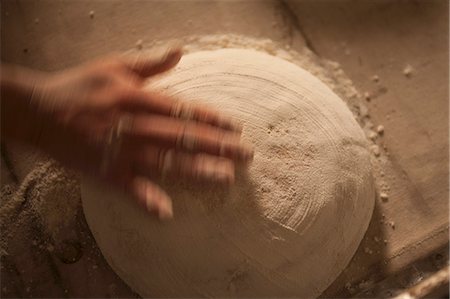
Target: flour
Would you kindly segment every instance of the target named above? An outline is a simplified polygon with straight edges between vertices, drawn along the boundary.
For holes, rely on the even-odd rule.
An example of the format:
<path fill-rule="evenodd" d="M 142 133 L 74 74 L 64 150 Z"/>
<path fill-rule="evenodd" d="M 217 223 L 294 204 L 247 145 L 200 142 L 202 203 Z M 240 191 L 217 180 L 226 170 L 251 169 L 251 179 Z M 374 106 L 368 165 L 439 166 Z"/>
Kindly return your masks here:
<path fill-rule="evenodd" d="M 80 199 L 79 183 L 75 175 L 63 168 L 54 161 L 46 161 L 38 164 L 26 177 L 18 188 L 8 185 L 2 188 L 2 197 L 0 207 L 0 226 L 2 233 L 1 241 L 0 243 L 2 255 L 7 254 L 7 247 L 8 239 L 12 237 L 16 233 L 18 228 L 29 225 L 33 220 L 43 229 L 42 233 L 50 238 L 54 242 L 61 241 L 64 237 L 65 230 L 70 228 L 72 225 L 79 207 Z"/>
<path fill-rule="evenodd" d="M 318 79 L 296 65 L 270 55 L 253 50 L 227 49 L 212 51 L 200 51 L 186 55 L 172 73 L 151 81 L 147 87 L 190 102 L 208 105 L 240 121 L 244 127 L 242 139 L 252 143 L 256 150 L 253 162 L 244 173 L 238 173 L 237 183 L 224 191 L 209 185 L 195 186 L 163 180 L 159 182 L 173 199 L 175 220 L 163 225 L 151 218 L 130 199 L 118 192 L 86 180 L 82 186 L 83 209 L 92 232 L 105 257 L 115 271 L 142 296 L 171 297 L 185 296 L 236 297 L 284 296 L 305 297 L 317 297 L 343 270 L 356 250 L 367 228 L 373 208 L 374 198 L 369 145 L 361 128 L 344 102 Z M 267 43 L 264 48 L 272 54 L 281 51 Z M 289 52 L 282 52 L 285 58 L 289 58 Z"/>
<path fill-rule="evenodd" d="M 1 193 L 0 224 L 2 233 L 0 242 L 1 254 L 15 254 L 9 251 L 8 243 L 11 238 L 22 238 L 24 246 L 29 243 L 34 242 L 44 248 L 51 248 L 63 239 L 67 231 L 74 230 L 75 215 L 80 212 L 79 199 L 79 184 L 75 175 L 65 170 L 56 163 L 41 158 L 39 163 L 22 159 L 17 153 L 13 152 L 14 160 L 14 168 L 27 170 L 19 175 L 20 185 L 2 185 Z M 257 39 L 234 35 L 214 35 L 210 36 L 197 36 L 187 37 L 181 42 L 185 44 L 185 52 L 191 53 L 203 50 L 212 50 L 224 48 L 244 48 L 253 49 L 276 56 L 291 62 L 303 68 L 321 80 L 345 101 L 366 134 L 373 128 L 367 108 L 361 99 L 363 99 L 343 72 L 337 63 L 319 59 L 307 49 L 297 52 L 288 46 L 283 46 L 266 39 Z M 291 130 L 288 123 L 279 124 L 267 124 L 267 132 L 269 136 L 279 139 L 281 143 L 273 143 L 271 149 L 276 156 L 287 151 L 284 145 L 288 141 Z M 273 187 L 289 189 L 289 178 L 280 176 L 280 186 L 269 184 L 263 187 L 257 192 L 268 193 Z M 139 51 L 145 51 L 152 47 L 163 45 L 165 41 L 152 43 L 138 43 Z M 218 196 L 215 201 L 209 202 L 207 208 L 214 211 L 221 202 Z M 307 165 L 309 156 L 313 156 L 314 148 L 304 152 L 303 160 Z M 382 171 L 382 167 L 377 164 L 379 160 L 384 159 L 383 155 L 372 161 L 376 171 Z M 231 283 L 230 288 L 238 292 L 242 284 Z M 276 241 L 283 242 L 284 238 L 273 234 L 270 238 Z M 295 191 L 288 190 L 289 194 L 295 195 Z M 95 16 L 92 10 L 90 17 Z M 279 216 L 273 215 L 273 219 Z M 295 225 L 295 221 L 289 225 Z M 376 137 L 373 142 L 377 142 Z"/>

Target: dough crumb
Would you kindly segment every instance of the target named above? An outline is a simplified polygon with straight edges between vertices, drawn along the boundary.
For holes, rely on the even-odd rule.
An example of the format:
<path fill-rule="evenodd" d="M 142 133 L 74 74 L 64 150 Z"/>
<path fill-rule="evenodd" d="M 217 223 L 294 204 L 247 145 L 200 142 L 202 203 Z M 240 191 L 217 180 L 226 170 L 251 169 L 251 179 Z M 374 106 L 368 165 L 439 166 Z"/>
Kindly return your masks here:
<path fill-rule="evenodd" d="M 380 150 L 378 145 L 373 145 L 371 148 L 373 153 L 375 157 L 379 157 L 380 155 Z"/>
<path fill-rule="evenodd" d="M 389 221 L 388 223 L 391 227 L 394 231 L 395 229 L 395 222 L 393 221 Z"/>
<path fill-rule="evenodd" d="M 380 198 L 383 202 L 387 202 L 389 198 L 388 199 L 388 194 L 384 192 L 383 192 L 381 193 L 380 194 Z"/>
<path fill-rule="evenodd" d="M 136 48 L 140 50 L 143 48 L 143 41 L 144 40 L 140 39 L 136 42 Z"/>
<path fill-rule="evenodd" d="M 403 70 L 403 74 L 407 77 L 408 77 L 408 78 L 412 76 L 412 74 L 414 71 L 413 67 L 411 65 L 407 65 Z"/>
<path fill-rule="evenodd" d="M 35 18 L 34 22 L 37 24 L 40 22 L 39 18 Z"/>
<path fill-rule="evenodd" d="M 382 125 L 378 125 L 377 129 L 377 133 L 380 135 L 383 135 L 384 131 L 384 126 Z"/>
<path fill-rule="evenodd" d="M 360 285 L 358 285 L 360 289 L 367 289 L 373 285 L 373 282 L 369 280 L 366 281 L 362 280 L 364 281 L 360 281 L 362 282 L 358 284 Z"/>
<path fill-rule="evenodd" d="M 95 14 L 94 10 L 91 10 L 89 13 L 90 18 L 93 19 Z"/>
<path fill-rule="evenodd" d="M 375 141 L 378 135 L 378 134 L 373 131 L 370 131 L 369 136 L 369 138 L 373 141 Z"/>
<path fill-rule="evenodd" d="M 371 94 L 369 92 L 365 92 L 364 95 L 365 100 L 369 102 L 371 99 Z"/>
<path fill-rule="evenodd" d="M 372 81 L 375 82 L 379 82 L 379 80 L 380 80 L 378 75 L 373 75 L 372 77 Z"/>
<path fill-rule="evenodd" d="M 365 104 L 361 103 L 360 103 L 359 107 L 360 115 L 361 117 L 365 118 L 367 118 L 365 117 L 370 118 L 369 111 L 368 107 Z"/>
<path fill-rule="evenodd" d="M 374 252 L 368 247 L 365 247 L 364 252 L 370 255 Z"/>
<path fill-rule="evenodd" d="M 347 289 L 350 294 L 354 294 L 356 290 L 355 289 L 351 284 L 350 282 L 349 282 L 345 284 L 345 288 Z"/>
<path fill-rule="evenodd" d="M 380 241 L 380 237 L 379 239 L 376 235 L 373 239 L 374 239 L 374 241 L 378 243 Z"/>

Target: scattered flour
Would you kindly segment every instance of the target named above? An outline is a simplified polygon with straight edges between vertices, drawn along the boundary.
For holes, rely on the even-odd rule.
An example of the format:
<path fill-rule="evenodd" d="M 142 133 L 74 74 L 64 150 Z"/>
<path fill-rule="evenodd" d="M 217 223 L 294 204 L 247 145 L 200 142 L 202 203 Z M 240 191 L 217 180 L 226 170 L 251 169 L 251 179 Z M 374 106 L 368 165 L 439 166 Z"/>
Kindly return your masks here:
<path fill-rule="evenodd" d="M 72 229 L 73 223 L 80 208 L 80 195 L 78 179 L 76 175 L 64 169 L 56 163 L 46 159 L 39 162 L 17 186 L 13 184 L 2 185 L 1 192 L 0 219 L 0 226 L 2 233 L 0 241 L 0 255 L 8 255 L 8 242 L 21 226 L 31 226 L 38 222 L 39 231 L 33 228 L 28 235 L 20 236 L 24 243 L 43 244 L 50 251 L 54 250 L 54 243 L 58 243 L 67 229 Z M 287 60 L 307 70 L 327 85 L 344 100 L 367 135 L 373 132 L 374 126 L 370 119 L 369 109 L 364 103 L 364 99 L 370 100 L 371 95 L 367 93 L 363 95 L 359 94 L 348 77 L 344 73 L 338 63 L 320 59 L 308 50 L 304 49 L 298 52 L 287 46 L 279 45 L 267 39 L 257 39 L 235 35 L 213 35 L 209 36 L 191 36 L 183 39 L 186 53 L 190 53 L 202 50 L 212 50 L 224 48 L 244 48 L 258 50 Z M 376 171 L 383 171 L 379 159 L 372 159 Z M 145 44 L 147 48 L 164 45 L 166 41 Z M 131 50 L 131 52 L 139 50 L 143 45 L 138 41 L 136 45 L 139 49 Z M 94 11 L 89 11 L 90 18 L 94 18 Z M 379 82 L 378 76 L 373 76 L 372 80 Z M 377 141 L 375 136 L 373 142 Z"/>
<path fill-rule="evenodd" d="M 53 242 L 61 241 L 64 237 L 65 229 L 70 228 L 73 224 L 80 205 L 80 193 L 78 179 L 73 173 L 64 169 L 57 163 L 53 161 L 47 161 L 38 164 L 25 178 L 23 182 L 17 187 L 9 185 L 4 186 L 1 191 L 0 216 L 0 227 L 2 232 L 0 244 L 1 255 L 8 254 L 8 240 L 13 237 L 17 229 L 35 220 L 42 229 L 42 233 L 50 237 Z"/>
<path fill-rule="evenodd" d="M 140 39 L 136 42 L 136 47 L 139 51 L 140 50 L 143 48 L 143 41 L 144 40 Z"/>
<path fill-rule="evenodd" d="M 414 71 L 413 67 L 411 65 L 407 65 L 403 70 L 403 74 L 407 77 L 411 77 Z"/>
<path fill-rule="evenodd" d="M 378 125 L 377 128 L 377 132 L 379 135 L 383 135 L 384 133 L 384 126 L 382 125 Z"/>
<path fill-rule="evenodd" d="M 387 202 L 388 200 L 388 194 L 384 192 L 381 192 L 380 194 L 380 198 L 383 202 Z"/>

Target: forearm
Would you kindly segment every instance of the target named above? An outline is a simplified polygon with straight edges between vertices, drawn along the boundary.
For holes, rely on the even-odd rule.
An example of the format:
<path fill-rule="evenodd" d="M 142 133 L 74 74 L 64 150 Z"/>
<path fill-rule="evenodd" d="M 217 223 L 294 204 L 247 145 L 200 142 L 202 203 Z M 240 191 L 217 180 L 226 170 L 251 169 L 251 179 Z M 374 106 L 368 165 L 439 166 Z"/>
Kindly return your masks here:
<path fill-rule="evenodd" d="M 31 103 L 34 92 L 40 80 L 40 76 L 36 73 L 20 67 L 6 65 L 2 65 L 0 77 L 0 81 L 1 93 L 0 97 L 1 105 L 1 137 L 2 141 L 17 141 L 23 143 L 36 144 L 42 124 L 39 120 L 38 111 Z"/>

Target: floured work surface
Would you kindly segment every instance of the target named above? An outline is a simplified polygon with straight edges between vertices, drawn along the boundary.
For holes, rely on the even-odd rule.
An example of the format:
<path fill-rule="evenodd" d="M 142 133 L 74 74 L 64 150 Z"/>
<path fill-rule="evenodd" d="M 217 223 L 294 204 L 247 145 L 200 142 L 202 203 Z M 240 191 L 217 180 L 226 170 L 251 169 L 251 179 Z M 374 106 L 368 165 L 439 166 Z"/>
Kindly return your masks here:
<path fill-rule="evenodd" d="M 2 2 L 2 60 L 47 70 L 61 69 L 110 51 L 129 49 L 142 38 L 144 49 L 153 38 L 163 39 L 191 34 L 205 34 L 231 32 L 268 38 L 302 52 L 305 43 L 299 32 L 305 33 L 309 44 L 320 55 L 340 62 L 357 86 L 362 98 L 367 90 L 373 98 L 363 106 L 350 103 L 352 111 L 368 113 L 375 130 L 379 124 L 384 125 L 384 133 L 375 139 L 380 151 L 381 161 L 386 161 L 384 189 L 389 188 L 387 202 L 378 201 L 369 231 L 348 269 L 325 294 L 330 296 L 358 294 L 379 279 L 395 274 L 400 269 L 448 242 L 447 228 L 448 224 L 448 129 L 448 85 L 447 18 L 442 19 L 448 8 L 431 5 L 426 9 L 414 3 L 392 4 L 381 3 L 381 9 L 367 8 L 352 13 L 353 6 L 347 6 L 347 16 L 332 14 L 319 22 L 323 8 L 308 15 L 297 14 L 301 27 L 296 26 L 294 16 L 290 19 L 286 8 L 274 2 L 229 4 L 211 1 L 207 6 L 189 4 L 148 2 L 133 4 L 93 2 L 92 8 L 80 3 L 30 2 Z M 33 220 L 20 227 L 9 245 L 7 258 L 2 257 L 2 296 L 88 297 L 133 296 L 132 292 L 111 270 L 100 255 L 80 212 L 76 210 L 74 223 L 68 222 L 61 231 L 45 234 L 45 229 L 61 224 L 48 207 L 41 208 L 38 204 L 36 208 L 48 219 L 55 220 L 43 226 Z M 29 180 L 30 189 L 22 190 L 29 198 L 54 199 L 40 202 L 49 202 L 50 206 L 60 204 L 56 198 L 49 196 L 59 190 L 67 189 L 59 178 L 64 176 L 53 163 L 45 163 Z M 20 149 L 2 145 L 2 150 L 13 171 L 13 175 L 5 171 L 5 162 L 2 158 L 2 185 L 17 180 L 22 181 L 37 159 L 33 154 L 24 155 Z M 446 262 L 446 256 L 437 255 L 428 265 L 439 266 Z M 411 77 L 406 77 L 403 73 L 408 63 L 415 69 Z M 282 56 L 268 42 L 265 48 L 273 54 Z M 44 188 L 46 179 L 56 183 L 52 189 Z M 315 8 L 308 5 L 301 8 L 306 13 Z M 161 29 L 161 21 L 168 19 L 166 28 Z M 339 27 L 335 24 L 346 24 L 342 19 L 348 19 L 347 27 Z M 406 286 L 411 280 L 405 279 L 399 286 Z M 69 208 L 63 215 L 74 215 Z M 378 82 L 374 82 L 374 74 L 379 76 Z M 354 28 L 361 28 L 356 37 Z M 341 76 L 337 67 L 335 76 Z M 364 29 L 365 21 L 371 25 Z M 221 46 L 228 45 L 225 39 Z"/>
<path fill-rule="evenodd" d="M 388 202 L 379 201 L 379 215 L 373 219 L 372 234 L 374 238 L 380 229 L 387 238 L 388 243 L 379 254 L 358 254 L 364 261 L 364 269 L 351 268 L 331 290 L 329 294 L 335 294 L 342 283 L 351 281 L 369 271 L 373 276 L 372 282 L 378 277 L 391 275 L 418 259 L 427 256 L 430 251 L 440 248 L 447 253 L 449 216 L 448 205 L 449 196 L 448 189 L 448 99 L 449 95 L 448 74 L 448 1 L 383 1 L 359 3 L 352 1 L 341 1 L 333 5 L 289 0 L 289 5 L 296 15 L 300 27 L 310 41 L 310 45 L 319 56 L 338 61 L 361 93 L 369 96 L 367 103 L 369 115 L 376 127 L 383 124 L 385 134 L 377 142 L 389 157 L 384 165 L 385 181 L 390 187 Z M 383 213 L 388 221 L 393 221 L 395 230 L 388 225 L 380 225 L 375 221 L 382 221 Z M 368 246 L 367 242 L 360 247 L 361 252 Z"/>

